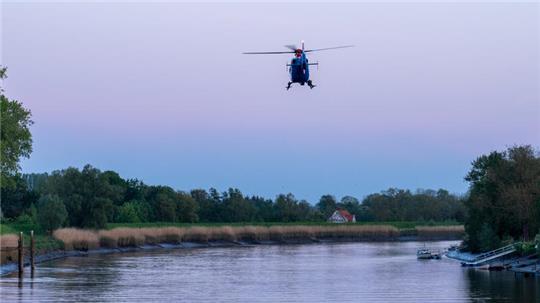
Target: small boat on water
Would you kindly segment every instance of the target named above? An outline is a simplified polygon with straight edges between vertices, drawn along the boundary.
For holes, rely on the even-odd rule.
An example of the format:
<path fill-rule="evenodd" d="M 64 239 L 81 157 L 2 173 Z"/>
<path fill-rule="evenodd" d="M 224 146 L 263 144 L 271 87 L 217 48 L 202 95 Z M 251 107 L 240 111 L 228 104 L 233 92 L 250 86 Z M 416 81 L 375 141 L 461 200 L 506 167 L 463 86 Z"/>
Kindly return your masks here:
<path fill-rule="evenodd" d="M 424 247 L 417 250 L 417 259 L 441 259 L 441 252 L 439 251 L 434 251 L 428 248 Z"/>

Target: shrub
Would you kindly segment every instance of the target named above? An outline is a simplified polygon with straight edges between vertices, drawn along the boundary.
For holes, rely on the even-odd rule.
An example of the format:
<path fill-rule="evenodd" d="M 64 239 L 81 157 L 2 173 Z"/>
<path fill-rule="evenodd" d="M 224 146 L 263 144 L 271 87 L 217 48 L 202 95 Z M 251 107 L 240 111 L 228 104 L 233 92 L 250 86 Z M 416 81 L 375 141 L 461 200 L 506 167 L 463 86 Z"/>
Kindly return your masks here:
<path fill-rule="evenodd" d="M 137 205 L 133 202 L 128 202 L 130 203 L 126 203 L 120 207 L 119 211 L 119 215 L 118 222 L 127 223 L 137 223 L 141 222 L 141 221 L 137 213 Z"/>
<path fill-rule="evenodd" d="M 65 221 L 66 221 L 68 214 L 64 204 L 57 195 L 45 195 L 40 198 L 38 204 L 38 221 L 43 230 L 48 231 L 52 231 L 62 226 Z"/>

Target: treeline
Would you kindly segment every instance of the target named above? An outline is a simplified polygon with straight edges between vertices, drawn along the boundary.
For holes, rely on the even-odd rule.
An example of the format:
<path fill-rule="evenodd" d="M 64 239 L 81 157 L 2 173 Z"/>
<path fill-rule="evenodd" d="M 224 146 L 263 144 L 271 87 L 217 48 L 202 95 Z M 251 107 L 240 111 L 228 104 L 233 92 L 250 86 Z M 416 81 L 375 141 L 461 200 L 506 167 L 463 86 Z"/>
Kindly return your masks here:
<path fill-rule="evenodd" d="M 69 226 L 89 228 L 102 228 L 108 223 L 169 222 L 295 222 L 304 221 L 323 222 L 338 208 L 347 210 L 356 216 L 358 221 L 441 221 L 445 220 L 462 221 L 464 217 L 464 207 L 461 199 L 443 190 L 420 190 L 413 194 L 408 190 L 392 189 L 368 196 L 361 202 L 352 196 L 345 196 L 339 202 L 333 195 L 325 195 L 314 205 L 304 200 L 299 200 L 292 194 L 279 194 L 274 200 L 256 196 L 249 196 L 234 188 L 221 192 L 213 188 L 207 190 L 195 189 L 188 192 L 175 190 L 167 186 L 152 186 L 135 179 L 123 179 L 114 171 L 101 171 L 87 164 L 82 170 L 71 168 L 46 174 L 31 174 L 18 176 L 15 187 L 2 189 L 2 215 L 13 220 L 39 222 L 47 231 L 62 226 Z"/>
<path fill-rule="evenodd" d="M 540 233 L 540 158 L 537 152 L 530 146 L 516 146 L 501 152 L 495 151 L 477 158 L 472 164 L 472 168 L 465 178 L 470 184 L 469 194 L 465 204 L 468 210 L 468 217 L 465 224 L 467 235 L 464 243 L 473 251 L 484 251 L 496 248 L 513 240 L 531 240 L 536 233 Z"/>

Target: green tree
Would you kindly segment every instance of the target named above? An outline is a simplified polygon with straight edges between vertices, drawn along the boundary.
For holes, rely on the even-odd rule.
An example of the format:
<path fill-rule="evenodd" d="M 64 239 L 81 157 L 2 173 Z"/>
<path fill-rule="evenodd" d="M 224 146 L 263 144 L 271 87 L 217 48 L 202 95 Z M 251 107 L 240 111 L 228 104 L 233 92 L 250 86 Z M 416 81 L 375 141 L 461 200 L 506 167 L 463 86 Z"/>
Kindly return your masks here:
<path fill-rule="evenodd" d="M 361 209 L 360 211 L 361 206 L 357 198 L 350 196 L 344 196 L 341 200 L 339 204 L 337 205 L 338 207 L 346 209 L 349 213 L 359 216 Z"/>
<path fill-rule="evenodd" d="M 324 216 L 325 218 L 329 218 L 336 209 L 337 207 L 337 203 L 335 197 L 331 195 L 322 195 L 317 205 L 317 207 Z"/>
<path fill-rule="evenodd" d="M 38 221 L 42 229 L 46 231 L 51 232 L 56 229 L 62 226 L 66 220 L 68 215 L 67 211 L 64 204 L 58 196 L 54 195 L 45 195 L 40 198 L 38 205 Z"/>
<path fill-rule="evenodd" d="M 10 187 L 14 186 L 13 176 L 18 173 L 20 169 L 19 162 L 20 158 L 28 158 L 32 150 L 32 139 L 30 127 L 33 123 L 30 110 L 23 107 L 22 103 L 16 100 L 9 100 L 3 93 L 3 89 L 0 88 L 0 168 L 1 172 L 0 177 L 0 187 Z M 6 67 L 0 67 L 0 80 L 6 79 Z"/>
<path fill-rule="evenodd" d="M 198 205 L 195 199 L 189 194 L 182 192 L 177 192 L 177 207 L 176 212 L 178 216 L 178 220 L 181 222 L 196 223 L 199 219 L 197 213 L 198 209 Z"/>
<path fill-rule="evenodd" d="M 249 201 L 245 199 L 241 191 L 235 188 L 229 188 L 228 192 L 223 194 L 223 199 L 224 217 L 225 221 L 230 222 L 250 222 L 254 220 L 255 214 L 255 208 Z"/>
<path fill-rule="evenodd" d="M 154 216 L 154 221 L 172 222 L 176 221 L 177 217 L 177 212 L 176 214 L 177 206 L 177 194 L 172 188 L 165 186 L 153 186 L 149 188 L 150 194 L 147 198 L 150 203 L 153 210 Z"/>
<path fill-rule="evenodd" d="M 540 229 L 540 158 L 531 146 L 514 146 L 503 152 L 494 151 L 487 155 L 480 156 L 472 164 L 472 168 L 465 178 L 470 184 L 469 195 L 465 203 L 468 215 L 465 226 L 468 237 L 468 244 L 471 250 L 476 251 L 481 250 L 487 246 L 482 244 L 486 233 L 486 224 L 500 239 L 508 235 L 515 239 L 521 238 L 525 240 L 530 239 L 529 231 L 534 231 Z"/>
<path fill-rule="evenodd" d="M 141 222 L 141 220 L 138 215 L 138 211 L 137 206 L 135 202 L 129 202 L 122 205 L 119 210 L 118 221 L 118 222 L 127 223 L 137 223 Z"/>
<path fill-rule="evenodd" d="M 479 232 L 478 239 L 479 243 L 478 243 L 480 251 L 489 251 L 498 248 L 500 245 L 501 241 L 500 239 L 488 223 L 484 223 L 481 228 Z"/>
<path fill-rule="evenodd" d="M 36 204 L 39 198 L 39 194 L 35 191 L 30 191 L 27 187 L 25 181 L 18 175 L 16 175 L 12 177 L 11 176 L 12 186 L 6 187 L 2 187 L 0 191 L 1 199 L 1 207 L 2 215 L 7 218 L 15 218 L 21 215 L 27 209 L 33 204 Z"/>
<path fill-rule="evenodd" d="M 282 194 L 277 196 L 276 201 L 274 207 L 275 207 L 276 221 L 285 222 L 291 222 L 298 221 L 300 217 L 299 214 L 298 202 L 293 194 L 291 193 L 286 195 Z"/>

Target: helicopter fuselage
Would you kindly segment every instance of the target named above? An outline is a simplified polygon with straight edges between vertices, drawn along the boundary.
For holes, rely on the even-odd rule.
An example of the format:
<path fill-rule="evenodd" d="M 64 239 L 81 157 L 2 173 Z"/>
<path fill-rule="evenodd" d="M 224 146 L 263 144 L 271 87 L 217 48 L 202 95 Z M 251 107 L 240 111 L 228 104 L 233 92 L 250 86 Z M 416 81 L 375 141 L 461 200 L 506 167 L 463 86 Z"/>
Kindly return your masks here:
<path fill-rule="evenodd" d="M 291 80 L 291 82 L 295 83 L 299 83 L 303 86 L 309 79 L 309 62 L 305 54 L 306 53 L 301 52 L 300 56 L 297 56 L 291 60 L 289 67 L 289 71 Z"/>

